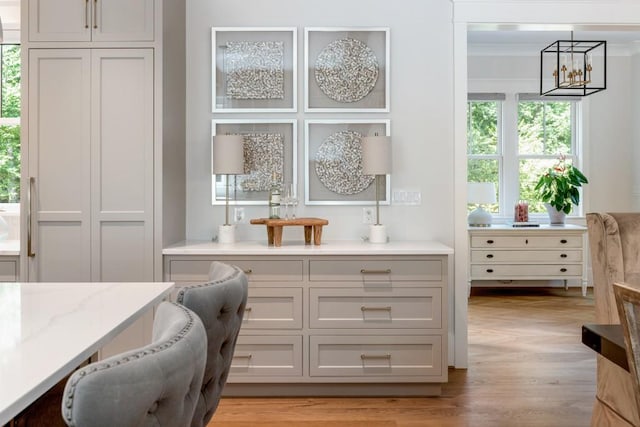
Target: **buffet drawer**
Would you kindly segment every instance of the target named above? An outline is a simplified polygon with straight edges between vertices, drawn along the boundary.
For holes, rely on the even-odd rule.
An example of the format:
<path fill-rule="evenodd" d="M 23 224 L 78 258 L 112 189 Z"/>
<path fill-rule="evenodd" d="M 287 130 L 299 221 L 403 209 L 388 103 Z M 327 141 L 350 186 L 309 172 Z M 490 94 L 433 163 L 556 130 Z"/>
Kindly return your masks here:
<path fill-rule="evenodd" d="M 283 288 L 249 287 L 248 297 L 242 324 L 242 329 L 302 329 L 302 288 Z"/>
<path fill-rule="evenodd" d="M 0 282 L 16 282 L 18 274 L 17 273 L 17 261 L 12 260 L 10 261 L 0 261 Z"/>
<path fill-rule="evenodd" d="M 257 282 L 264 281 L 301 281 L 303 278 L 303 264 L 302 260 L 228 260 L 226 259 L 222 262 L 237 266 L 246 273 L 249 281 Z M 174 260 L 170 260 L 168 281 L 182 282 L 207 281 L 209 270 L 212 260 Z"/>
<path fill-rule="evenodd" d="M 485 249 L 481 250 L 471 250 L 471 263 L 481 262 L 485 263 L 502 262 L 542 263 L 547 262 L 582 262 L 582 250 L 496 250 Z"/>
<path fill-rule="evenodd" d="M 442 374 L 442 336 L 421 335 L 417 336 L 409 336 L 395 335 L 393 336 L 310 336 L 310 376 L 315 377 L 331 376 L 374 377 L 397 376 L 436 376 Z"/>
<path fill-rule="evenodd" d="M 396 288 L 374 291 L 367 291 L 360 288 L 310 288 L 310 328 L 317 328 L 442 328 L 442 288 L 433 288 Z"/>
<path fill-rule="evenodd" d="M 420 260 L 369 259 L 358 260 L 311 260 L 309 266 L 310 281 L 350 281 L 365 282 L 382 281 L 386 282 L 399 281 L 442 281 L 444 273 L 442 261 L 438 259 Z"/>
<path fill-rule="evenodd" d="M 301 376 L 303 371 L 302 366 L 302 336 L 262 336 L 240 335 L 237 341 L 231 366 L 230 373 L 232 377 L 257 376 Z"/>
<path fill-rule="evenodd" d="M 582 265 L 570 264 L 566 265 L 558 264 L 552 265 L 546 264 L 542 265 L 538 264 L 511 264 L 507 265 L 491 264 L 484 264 L 480 265 L 471 265 L 471 280 L 481 278 L 506 277 L 514 278 L 533 277 L 556 277 L 560 278 L 564 276 L 582 276 Z"/>
<path fill-rule="evenodd" d="M 530 248 L 582 248 L 583 244 L 581 235 L 560 236 L 530 236 L 526 235 L 510 236 L 499 235 L 495 236 L 482 236 L 476 235 L 471 237 L 471 248 L 521 248 L 525 249 Z"/>

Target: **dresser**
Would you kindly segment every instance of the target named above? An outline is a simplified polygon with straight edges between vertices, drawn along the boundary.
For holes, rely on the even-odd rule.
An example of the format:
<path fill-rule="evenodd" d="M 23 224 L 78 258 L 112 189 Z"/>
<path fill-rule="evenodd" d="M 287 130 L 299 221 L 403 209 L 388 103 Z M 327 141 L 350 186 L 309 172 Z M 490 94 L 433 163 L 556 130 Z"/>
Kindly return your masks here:
<path fill-rule="evenodd" d="M 164 249 L 164 280 L 175 282 L 177 286 L 207 281 L 210 262 L 219 261 L 236 265 L 245 271 L 249 280 L 248 302 L 225 393 L 233 395 L 438 395 L 447 379 L 448 313 L 449 271 L 452 249 L 437 242 L 400 242 L 378 245 L 361 242 L 327 242 L 319 246 L 298 244 L 275 247 L 259 242 L 243 242 L 227 245 L 205 242 L 186 242 Z"/>
<path fill-rule="evenodd" d="M 506 225 L 493 225 L 489 227 L 469 227 L 469 286 L 472 281 L 539 280 L 563 280 L 566 288 L 568 279 L 580 280 L 582 292 L 585 296 L 587 281 L 584 247 L 584 238 L 586 227 L 568 224 L 563 226 L 517 227 Z"/>

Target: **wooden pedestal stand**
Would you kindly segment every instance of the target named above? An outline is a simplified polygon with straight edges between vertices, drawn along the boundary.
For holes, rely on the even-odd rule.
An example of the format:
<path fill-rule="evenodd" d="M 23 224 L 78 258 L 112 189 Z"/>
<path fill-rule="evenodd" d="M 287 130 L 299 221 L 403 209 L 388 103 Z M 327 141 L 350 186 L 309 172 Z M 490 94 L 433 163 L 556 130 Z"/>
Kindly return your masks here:
<path fill-rule="evenodd" d="M 304 226 L 304 234 L 305 244 L 311 244 L 311 234 L 313 229 L 314 243 L 316 246 L 321 244 L 322 227 L 328 224 L 328 220 L 319 218 L 278 219 L 260 218 L 258 219 L 253 219 L 249 222 L 252 224 L 265 224 L 267 228 L 268 244 L 278 247 L 282 246 L 282 235 L 283 227 L 288 226 Z"/>

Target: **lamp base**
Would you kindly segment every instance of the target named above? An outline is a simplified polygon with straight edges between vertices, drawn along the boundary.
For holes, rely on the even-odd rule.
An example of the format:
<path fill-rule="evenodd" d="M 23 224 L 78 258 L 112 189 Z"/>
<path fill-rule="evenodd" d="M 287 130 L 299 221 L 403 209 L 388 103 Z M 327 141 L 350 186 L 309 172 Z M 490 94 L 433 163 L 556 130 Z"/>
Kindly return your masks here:
<path fill-rule="evenodd" d="M 476 227 L 490 227 L 492 223 L 492 215 L 481 207 L 479 207 L 468 215 L 468 225 Z"/>
<path fill-rule="evenodd" d="M 235 225 L 220 225 L 218 228 L 218 242 L 222 244 L 228 244 L 235 243 Z"/>
<path fill-rule="evenodd" d="M 370 225 L 369 232 L 369 243 L 387 243 L 387 237 L 386 226 L 379 224 Z"/>

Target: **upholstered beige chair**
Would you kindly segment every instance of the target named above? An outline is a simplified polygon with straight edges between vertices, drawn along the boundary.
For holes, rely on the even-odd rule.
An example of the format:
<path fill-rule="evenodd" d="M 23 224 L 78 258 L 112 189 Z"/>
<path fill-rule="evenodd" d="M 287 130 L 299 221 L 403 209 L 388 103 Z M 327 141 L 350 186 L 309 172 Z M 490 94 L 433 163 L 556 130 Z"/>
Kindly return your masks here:
<path fill-rule="evenodd" d="M 217 407 L 230 370 L 236 342 L 241 327 L 248 294 L 248 282 L 245 273 L 237 267 L 214 261 L 211 266 L 208 283 L 197 284 L 181 288 L 177 297 L 177 302 L 194 311 L 202 320 L 207 332 L 208 352 L 204 377 L 200 394 L 191 425 L 193 427 L 201 427 L 206 426 L 213 416 Z"/>
<path fill-rule="evenodd" d="M 640 285 L 640 213 L 588 213 L 587 218 L 588 232 L 593 274 L 593 283 L 595 299 L 596 323 L 609 324 L 619 324 L 620 320 L 615 300 L 613 284 L 623 282 Z M 591 423 L 592 427 L 621 426 L 640 426 L 640 419 L 636 402 L 633 382 L 630 373 L 606 359 L 597 355 L 597 383 L 596 398 Z"/>
<path fill-rule="evenodd" d="M 189 426 L 198 400 L 206 361 L 206 333 L 200 318 L 185 307 L 174 303 L 163 302 L 157 307 L 153 328 L 153 342 L 148 346 L 110 357 L 77 370 L 68 380 L 65 387 L 62 404 L 62 416 L 67 426 L 80 427 L 127 427 L 166 426 L 185 427 Z"/>

